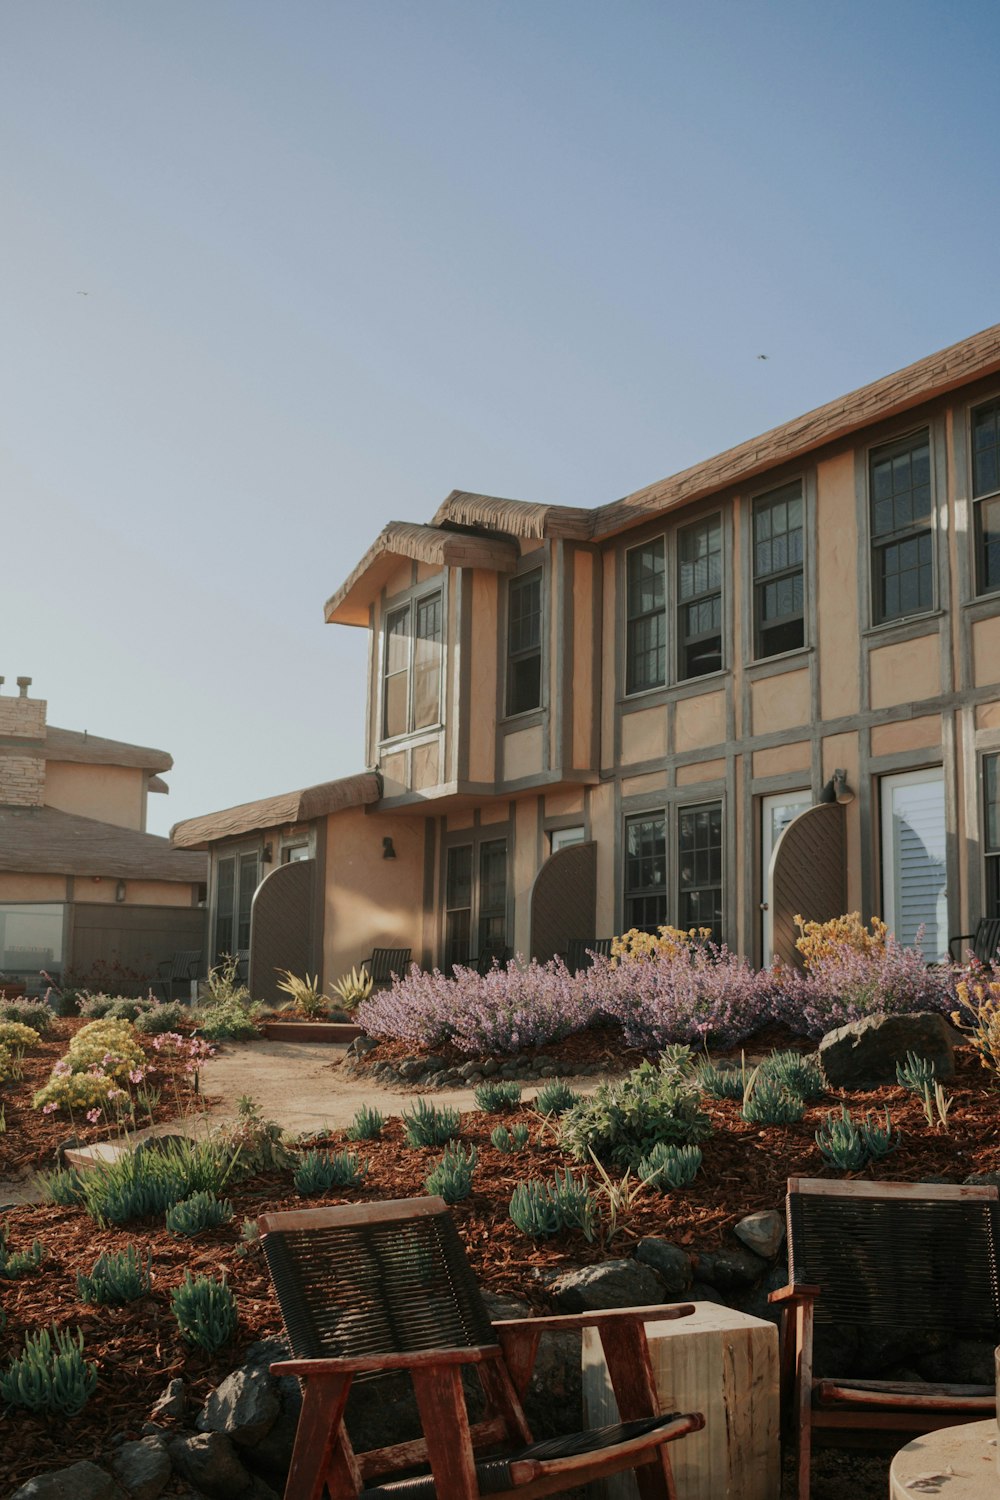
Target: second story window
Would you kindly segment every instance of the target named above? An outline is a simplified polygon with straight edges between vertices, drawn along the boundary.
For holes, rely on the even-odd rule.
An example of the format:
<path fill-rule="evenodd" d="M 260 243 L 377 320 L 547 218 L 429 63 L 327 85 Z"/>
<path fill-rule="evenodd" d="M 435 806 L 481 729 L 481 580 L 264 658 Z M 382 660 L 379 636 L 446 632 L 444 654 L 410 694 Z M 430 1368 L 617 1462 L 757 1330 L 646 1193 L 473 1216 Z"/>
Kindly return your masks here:
<path fill-rule="evenodd" d="M 682 680 L 696 677 L 720 670 L 723 664 L 722 643 L 722 534 L 721 517 L 717 515 L 678 532 L 678 676 Z"/>
<path fill-rule="evenodd" d="M 508 646 L 506 692 L 506 714 L 511 716 L 537 709 L 541 706 L 541 633 L 542 570 L 538 569 L 511 581 L 508 594 Z"/>
<path fill-rule="evenodd" d="M 804 638 L 803 503 L 801 485 L 797 482 L 757 499 L 753 507 L 754 649 L 757 660 L 803 647 Z"/>
<path fill-rule="evenodd" d="M 437 592 L 390 612 L 386 618 L 383 687 L 383 715 L 382 736 L 385 740 L 437 724 L 440 719 L 442 622 L 442 595 Z"/>
<path fill-rule="evenodd" d="M 666 668 L 665 562 L 663 537 L 630 550 L 626 556 L 626 694 L 636 693 L 664 685 Z"/>
<path fill-rule="evenodd" d="M 934 604 L 933 571 L 932 510 L 929 435 L 926 431 L 873 451 L 870 457 L 870 499 L 874 622 L 878 624 L 931 610 Z"/>
<path fill-rule="evenodd" d="M 976 514 L 976 583 L 979 594 L 1000 589 L 1000 401 L 994 401 L 972 412 L 972 454 L 973 492 Z"/>

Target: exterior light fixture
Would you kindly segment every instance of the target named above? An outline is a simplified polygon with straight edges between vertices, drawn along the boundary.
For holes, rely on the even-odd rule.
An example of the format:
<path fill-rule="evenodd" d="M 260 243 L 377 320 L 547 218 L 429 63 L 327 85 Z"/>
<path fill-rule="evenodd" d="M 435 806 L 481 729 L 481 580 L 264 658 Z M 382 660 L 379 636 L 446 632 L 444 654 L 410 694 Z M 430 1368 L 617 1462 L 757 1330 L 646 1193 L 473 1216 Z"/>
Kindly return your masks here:
<path fill-rule="evenodd" d="M 853 790 L 848 787 L 846 770 L 838 768 L 834 770 L 833 774 L 828 782 L 824 786 L 819 798 L 820 803 L 838 803 L 844 805 L 848 804 L 854 800 L 855 794 Z"/>
<path fill-rule="evenodd" d="M 272 845 L 269 841 L 263 844 L 262 853 L 262 863 L 270 863 L 272 859 Z"/>
<path fill-rule="evenodd" d="M 395 859 L 397 856 L 393 844 L 392 836 L 385 836 L 382 841 L 383 851 L 382 859 Z"/>
<path fill-rule="evenodd" d="M 115 899 L 117 903 L 124 903 L 126 896 L 126 883 L 124 879 L 119 879 L 116 884 Z"/>

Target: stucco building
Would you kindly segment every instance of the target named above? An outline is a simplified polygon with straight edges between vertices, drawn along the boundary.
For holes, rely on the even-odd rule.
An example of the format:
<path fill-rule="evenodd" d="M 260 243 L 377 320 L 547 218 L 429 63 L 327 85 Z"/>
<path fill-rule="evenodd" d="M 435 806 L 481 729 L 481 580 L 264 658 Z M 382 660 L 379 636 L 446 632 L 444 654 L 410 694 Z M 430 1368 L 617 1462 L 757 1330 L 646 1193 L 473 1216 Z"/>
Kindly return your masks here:
<path fill-rule="evenodd" d="M 942 956 L 949 936 L 1000 910 L 1000 325 L 650 487 L 590 511 L 452 492 L 429 524 L 390 523 L 326 605 L 326 620 L 369 632 L 366 763 L 378 771 L 329 785 L 311 817 L 307 801 L 297 806 L 315 862 L 311 950 L 328 981 L 379 944 L 408 945 L 422 964 L 468 961 L 494 946 L 546 957 L 574 937 L 605 937 L 633 925 L 702 925 L 759 963 L 790 946 L 793 917 L 854 908 L 881 915 L 908 942 L 923 924 L 928 957 Z M 239 868 L 223 875 L 221 859 L 295 837 L 295 818 L 262 823 L 253 803 L 227 841 L 217 819 L 193 820 L 173 830 L 178 844 L 213 849 L 212 901 L 216 930 Z"/>
<path fill-rule="evenodd" d="M 173 763 L 165 752 L 48 725 L 46 700 L 28 697 L 31 678 L 18 678 L 18 695 L 0 693 L 0 973 L 26 983 L 29 993 L 45 987 L 39 973 L 87 975 L 96 963 L 119 964 L 133 972 L 155 975 L 159 963 L 176 951 L 203 949 L 207 867 L 205 856 L 175 849 L 168 840 L 146 833 L 147 797 L 168 790 L 161 776 Z"/>

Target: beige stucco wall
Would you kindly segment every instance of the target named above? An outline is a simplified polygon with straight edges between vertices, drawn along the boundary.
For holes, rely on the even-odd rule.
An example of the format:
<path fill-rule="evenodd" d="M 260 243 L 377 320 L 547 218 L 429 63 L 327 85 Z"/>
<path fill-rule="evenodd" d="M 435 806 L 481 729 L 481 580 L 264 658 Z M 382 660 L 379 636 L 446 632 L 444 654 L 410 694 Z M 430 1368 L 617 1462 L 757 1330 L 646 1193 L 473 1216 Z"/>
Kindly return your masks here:
<path fill-rule="evenodd" d="M 67 899 L 67 877 L 55 875 L 39 875 L 12 873 L 0 873 L 0 901 L 27 902 L 61 902 Z"/>
<path fill-rule="evenodd" d="M 684 786 L 720 780 L 724 777 L 726 769 L 726 762 L 722 758 L 708 761 L 683 765 L 677 767 L 675 779 L 678 786 Z"/>
<path fill-rule="evenodd" d="M 726 737 L 726 696 L 724 692 L 712 692 L 679 700 L 675 707 L 675 721 L 674 736 L 675 748 L 679 753 L 722 743 Z"/>
<path fill-rule="evenodd" d="M 539 775 L 543 768 L 543 732 L 541 726 L 534 726 L 505 735 L 503 742 L 503 772 L 505 781 L 512 781 L 525 777 Z"/>
<path fill-rule="evenodd" d="M 654 707 L 621 716 L 621 765 L 626 766 L 660 758 L 665 754 L 667 746 L 667 724 L 666 713 L 662 707 Z"/>
<path fill-rule="evenodd" d="M 799 727 L 810 722 L 811 716 L 810 693 L 810 675 L 808 670 L 795 670 L 760 679 L 751 685 L 752 716 L 753 734 L 760 735 Z"/>
<path fill-rule="evenodd" d="M 46 764 L 44 799 L 46 805 L 83 817 L 141 831 L 145 829 L 145 792 L 146 772 L 136 768 L 63 762 L 49 760 Z"/>
<path fill-rule="evenodd" d="M 110 877 L 77 877 L 75 884 L 75 898 L 91 905 L 113 905 L 117 904 L 151 906 L 189 907 L 193 904 L 192 885 L 178 882 L 126 880 L 124 903 L 117 903 L 118 880 Z"/>
<path fill-rule="evenodd" d="M 972 627 L 972 637 L 975 686 L 984 686 L 1000 681 L 1000 616 L 978 621 Z"/>
<path fill-rule="evenodd" d="M 874 726 L 871 733 L 871 754 L 876 757 L 920 749 L 939 746 L 941 742 L 941 715 L 931 715 L 909 720 L 898 721 L 884 725 Z"/>
<path fill-rule="evenodd" d="M 816 594 L 821 714 L 826 720 L 852 714 L 858 711 L 859 618 L 860 614 L 858 552 L 853 451 L 847 451 L 817 464 L 817 505 L 816 528 L 817 562 Z"/>
<path fill-rule="evenodd" d="M 496 770 L 495 740 L 496 726 L 498 636 L 498 580 L 495 574 L 477 571 L 473 574 L 471 634 L 472 661 L 470 674 L 469 733 L 469 779 L 474 782 L 493 782 Z"/>
<path fill-rule="evenodd" d="M 585 794 L 583 788 L 579 787 L 570 788 L 547 792 L 545 796 L 545 813 L 547 817 L 557 817 L 583 814 L 585 806 Z"/>
<path fill-rule="evenodd" d="M 981 705 L 976 709 L 975 718 L 975 726 L 978 731 L 1000 729 L 1000 701 Z"/>
<path fill-rule="evenodd" d="M 370 816 L 361 809 L 352 809 L 328 816 L 325 883 L 324 982 L 329 985 L 371 953 L 374 947 L 410 947 L 419 962 L 423 938 L 423 875 L 425 822 L 422 818 L 385 814 Z M 391 836 L 397 857 L 391 860 L 382 859 L 383 838 Z"/>
<path fill-rule="evenodd" d="M 811 741 L 796 741 L 790 744 L 777 746 L 753 752 L 753 776 L 761 778 L 781 775 L 799 771 L 809 772 L 811 764 Z"/>
<path fill-rule="evenodd" d="M 870 657 L 870 688 L 871 706 L 876 709 L 938 696 L 941 690 L 940 649 L 939 637 L 934 634 L 872 650 Z"/>

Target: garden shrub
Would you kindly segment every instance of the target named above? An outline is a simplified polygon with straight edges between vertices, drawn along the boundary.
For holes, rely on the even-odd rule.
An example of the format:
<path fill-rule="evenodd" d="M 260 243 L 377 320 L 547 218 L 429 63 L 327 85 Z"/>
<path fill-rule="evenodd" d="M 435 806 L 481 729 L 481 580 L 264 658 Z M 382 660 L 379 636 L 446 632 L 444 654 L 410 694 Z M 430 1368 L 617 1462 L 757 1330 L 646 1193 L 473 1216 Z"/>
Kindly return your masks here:
<path fill-rule="evenodd" d="M 929 1090 L 933 1090 L 936 1079 L 935 1061 L 921 1056 L 912 1051 L 907 1051 L 905 1060 L 896 1064 L 896 1078 L 899 1085 L 914 1093 L 923 1094 Z"/>
<path fill-rule="evenodd" d="M 491 1133 L 490 1139 L 493 1146 L 498 1150 L 505 1153 L 522 1149 L 529 1143 L 530 1135 L 527 1125 L 521 1123 L 514 1126 L 512 1131 L 501 1125 L 497 1126 Z"/>
<path fill-rule="evenodd" d="M 964 976 L 956 985 L 956 995 L 960 1008 L 951 1013 L 952 1022 L 964 1031 L 968 1042 L 978 1054 L 981 1066 L 1000 1077 L 1000 982 L 988 979 L 980 965 L 970 965 Z"/>
<path fill-rule="evenodd" d="M 36 1238 L 28 1251 L 10 1252 L 7 1240 L 7 1229 L 5 1225 L 0 1225 L 0 1278 L 7 1280 L 17 1280 L 39 1266 L 46 1255 L 45 1246 Z"/>
<path fill-rule="evenodd" d="M 256 1018 L 260 1012 L 260 1006 L 250 1001 L 248 991 L 246 1000 L 230 997 L 201 1007 L 195 1014 L 199 1028 L 204 1037 L 212 1041 L 241 1041 L 250 1040 L 257 1036 Z"/>
<path fill-rule="evenodd" d="M 25 1334 L 24 1350 L 0 1375 L 0 1398 L 10 1406 L 24 1408 L 34 1413 L 72 1417 L 79 1414 L 95 1391 L 97 1383 L 97 1365 L 83 1359 L 83 1334 L 78 1330 L 75 1338 L 68 1331 L 52 1325 L 51 1329 L 44 1328 Z"/>
<path fill-rule="evenodd" d="M 621 1024 L 626 1044 L 648 1050 L 685 1042 L 700 1049 L 710 1044 L 724 1048 L 739 1043 L 772 1018 L 775 977 L 771 970 L 758 971 L 745 959 L 716 944 L 684 935 L 684 942 L 672 941 L 641 958 L 599 959 L 580 977 L 591 996 L 591 1007 Z"/>
<path fill-rule="evenodd" d="M 218 1227 L 232 1221 L 233 1209 L 230 1200 L 219 1199 L 211 1192 L 199 1191 L 179 1201 L 168 1208 L 165 1215 L 165 1227 L 172 1233 L 185 1236 L 194 1236 L 208 1229 Z"/>
<path fill-rule="evenodd" d="M 334 993 L 338 998 L 344 1010 L 351 1011 L 370 996 L 374 982 L 371 973 L 364 968 L 352 967 L 350 971 L 342 976 L 332 987 Z"/>
<path fill-rule="evenodd" d="M 385 1122 L 384 1118 L 378 1109 L 364 1105 L 356 1112 L 351 1124 L 345 1131 L 346 1139 L 354 1141 L 380 1139 Z"/>
<path fill-rule="evenodd" d="M 146 1295 L 151 1290 L 151 1258 L 147 1251 L 145 1258 L 132 1243 L 121 1253 L 102 1253 L 95 1262 L 89 1275 L 77 1274 L 77 1289 L 80 1300 L 87 1304 L 106 1305 L 123 1305 Z"/>
<path fill-rule="evenodd" d="M 0 1021 L 0 1047 L 12 1050 L 17 1049 L 28 1050 L 37 1046 L 39 1042 L 39 1035 L 37 1031 L 21 1022 L 13 1021 Z"/>
<path fill-rule="evenodd" d="M 768 1076 L 757 1070 L 745 1091 L 741 1115 L 744 1121 L 760 1125 L 773 1126 L 797 1123 L 803 1118 L 804 1104 L 803 1099 L 785 1087 L 777 1078 Z"/>
<path fill-rule="evenodd" d="M 593 1240 L 597 1218 L 597 1207 L 586 1173 L 576 1179 L 568 1170 L 561 1173 L 557 1170 L 550 1181 L 533 1180 L 516 1185 L 509 1207 L 509 1215 L 516 1227 L 526 1234 L 536 1238 L 546 1237 L 571 1229 L 580 1230 L 588 1240 Z"/>
<path fill-rule="evenodd" d="M 10 1000 L 0 999 L 0 1020 L 18 1022 L 29 1027 L 41 1036 L 47 1034 L 51 1028 L 53 1014 L 49 1006 L 42 1001 L 22 999 Z"/>
<path fill-rule="evenodd" d="M 538 1090 L 535 1100 L 535 1107 L 542 1115 L 561 1116 L 583 1097 L 562 1080 L 556 1080 L 545 1084 Z"/>
<path fill-rule="evenodd" d="M 36 1181 L 43 1197 L 44 1202 L 61 1206 L 77 1206 L 83 1202 L 83 1178 L 73 1167 L 38 1174 Z"/>
<path fill-rule="evenodd" d="M 700 1107 L 700 1094 L 696 1079 L 670 1056 L 655 1066 L 647 1060 L 623 1079 L 600 1084 L 593 1097 L 582 1099 L 559 1119 L 559 1142 L 576 1161 L 586 1161 L 591 1154 L 606 1163 L 632 1169 L 657 1144 L 687 1144 L 703 1140 L 711 1131 L 711 1123 Z"/>
<path fill-rule="evenodd" d="M 803 1055 L 794 1051 L 774 1052 L 759 1065 L 758 1076 L 762 1079 L 771 1079 L 805 1102 L 811 1102 L 822 1096 L 825 1091 L 822 1074 L 816 1057 Z"/>
<path fill-rule="evenodd" d="M 425 1187 L 428 1194 L 442 1197 L 447 1204 L 455 1204 L 470 1196 L 473 1173 L 478 1160 L 478 1152 L 474 1146 L 469 1146 L 467 1153 L 458 1142 L 451 1142 L 446 1148 L 442 1159 L 431 1171 L 425 1179 Z"/>
<path fill-rule="evenodd" d="M 136 1031 L 143 1035 L 158 1035 L 174 1031 L 188 1020 L 190 1015 L 189 1008 L 180 1001 L 154 1002 L 138 1014 L 134 1022 Z"/>
<path fill-rule="evenodd" d="M 107 1105 L 109 1093 L 116 1087 L 114 1079 L 103 1074 L 64 1072 L 54 1072 L 49 1082 L 33 1095 L 33 1107 L 46 1113 L 57 1110 L 88 1112 L 95 1109 L 103 1109 Z"/>
<path fill-rule="evenodd" d="M 104 1074 L 120 1082 L 127 1080 L 129 1072 L 145 1064 L 145 1054 L 130 1021 L 123 1019 L 110 1019 L 106 1018 L 85 1024 L 71 1039 L 65 1061 L 74 1073 L 82 1073 L 95 1066 L 100 1066 Z"/>
<path fill-rule="evenodd" d="M 8 1047 L 0 1044 L 0 1084 L 6 1083 L 15 1080 L 18 1069 L 14 1055 Z"/>
<path fill-rule="evenodd" d="M 885 1110 L 885 1126 L 880 1125 L 876 1116 L 867 1114 L 859 1121 L 855 1123 L 848 1108 L 844 1105 L 839 1120 L 831 1111 L 815 1135 L 816 1143 L 825 1162 L 846 1171 L 857 1171 L 870 1161 L 882 1158 L 895 1148 L 896 1143 L 892 1138 L 892 1127 L 888 1109 Z"/>
<path fill-rule="evenodd" d="M 233 1338 L 237 1329 L 237 1309 L 235 1299 L 225 1280 L 217 1281 L 205 1276 L 193 1277 L 188 1270 L 183 1280 L 171 1295 L 171 1307 L 183 1339 L 188 1343 L 214 1353 Z"/>
<path fill-rule="evenodd" d="M 87 1212 L 99 1223 L 122 1224 L 153 1215 L 159 1216 L 176 1203 L 197 1193 L 219 1194 L 236 1169 L 239 1159 L 231 1155 L 218 1140 L 170 1142 L 168 1149 L 142 1147 L 123 1153 L 112 1162 L 99 1164 L 83 1178 L 83 1201 Z"/>
<path fill-rule="evenodd" d="M 474 1090 L 474 1101 L 481 1110 L 490 1113 L 500 1113 L 517 1108 L 520 1104 L 522 1091 L 520 1085 L 513 1081 L 499 1080 L 489 1080 L 478 1085 Z"/>
<path fill-rule="evenodd" d="M 742 1101 L 745 1089 L 745 1075 L 743 1069 L 730 1068 L 720 1069 L 708 1061 L 698 1067 L 696 1074 L 698 1085 L 702 1091 L 717 1099 L 725 1099 Z"/>
<path fill-rule="evenodd" d="M 367 1170 L 367 1163 L 361 1164 L 357 1154 L 348 1152 L 329 1152 L 313 1149 L 304 1153 L 293 1178 L 295 1189 L 301 1196 L 308 1196 L 328 1191 L 335 1187 L 359 1186 Z"/>
<path fill-rule="evenodd" d="M 640 1181 L 654 1187 L 675 1190 L 688 1185 L 693 1181 L 702 1163 L 702 1153 L 700 1147 L 692 1145 L 679 1146 L 660 1143 L 639 1161 L 636 1171 Z"/>
<path fill-rule="evenodd" d="M 459 1111 L 446 1106 L 438 1106 L 422 1098 L 418 1098 L 413 1108 L 401 1111 L 407 1145 L 414 1147 L 443 1145 L 456 1136 L 460 1130 L 461 1120 Z"/>

